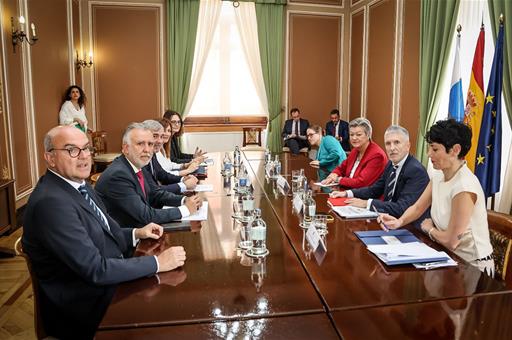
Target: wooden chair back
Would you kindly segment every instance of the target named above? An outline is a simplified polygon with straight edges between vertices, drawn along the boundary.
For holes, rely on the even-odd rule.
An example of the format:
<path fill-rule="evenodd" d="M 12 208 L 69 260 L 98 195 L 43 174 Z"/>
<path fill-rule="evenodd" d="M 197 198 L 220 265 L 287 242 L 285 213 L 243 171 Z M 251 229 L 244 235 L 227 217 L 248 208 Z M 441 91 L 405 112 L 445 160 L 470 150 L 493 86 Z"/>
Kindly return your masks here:
<path fill-rule="evenodd" d="M 262 146 L 261 141 L 261 132 L 262 132 L 261 128 L 257 127 L 252 127 L 248 128 L 244 127 L 243 130 L 243 147 L 250 145 Z"/>
<path fill-rule="evenodd" d="M 495 270 L 496 272 L 495 277 L 505 281 L 508 287 L 512 287 L 512 216 L 494 211 L 488 210 L 488 220 L 491 242 L 493 249 L 493 257 L 495 264 Z"/>
<path fill-rule="evenodd" d="M 15 247 L 16 255 L 21 256 L 25 259 L 31 279 L 34 298 L 34 318 L 35 330 L 37 339 L 43 339 L 47 337 L 47 335 L 43 327 L 42 317 L 40 307 L 40 295 L 38 281 L 32 269 L 30 258 L 24 253 L 21 240 L 21 236 L 16 240 Z"/>
<path fill-rule="evenodd" d="M 92 145 L 94 148 L 94 155 L 103 154 L 107 153 L 107 133 L 104 131 L 96 131 L 91 133 L 91 139 Z"/>

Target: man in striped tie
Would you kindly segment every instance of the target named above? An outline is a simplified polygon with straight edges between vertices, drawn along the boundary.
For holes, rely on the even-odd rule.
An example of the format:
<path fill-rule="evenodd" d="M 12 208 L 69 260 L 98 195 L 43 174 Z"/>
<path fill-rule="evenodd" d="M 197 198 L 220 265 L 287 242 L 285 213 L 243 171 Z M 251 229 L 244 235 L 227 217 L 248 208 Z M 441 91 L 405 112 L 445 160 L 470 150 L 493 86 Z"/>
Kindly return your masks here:
<path fill-rule="evenodd" d="M 39 294 L 38 299 L 43 326 L 47 336 L 63 339 L 92 339 L 118 283 L 152 275 L 158 272 L 168 271 L 183 265 L 186 257 L 183 247 L 172 247 L 157 256 L 130 257 L 139 239 L 151 238 L 158 239 L 163 235 L 163 228 L 153 222 L 141 228 L 120 228 L 117 222 L 109 216 L 101 200 L 85 181 L 89 177 L 91 168 L 91 148 L 87 137 L 81 130 L 67 126 L 60 126 L 49 131 L 44 140 L 45 158 L 48 170 L 40 179 L 28 202 L 24 217 L 23 249 L 31 261 Z"/>
<path fill-rule="evenodd" d="M 389 161 L 381 177 L 372 186 L 344 191 L 335 191 L 330 195 L 333 197 L 346 197 L 350 198 L 346 202 L 350 205 L 374 210 L 374 207 L 378 212 L 387 213 L 396 217 L 401 216 L 405 210 L 415 202 L 423 192 L 429 181 L 428 175 L 425 169 L 420 162 L 409 153 L 410 148 L 409 133 L 405 128 L 397 125 L 392 125 L 385 131 L 384 138 L 386 152 L 388 156 Z"/>

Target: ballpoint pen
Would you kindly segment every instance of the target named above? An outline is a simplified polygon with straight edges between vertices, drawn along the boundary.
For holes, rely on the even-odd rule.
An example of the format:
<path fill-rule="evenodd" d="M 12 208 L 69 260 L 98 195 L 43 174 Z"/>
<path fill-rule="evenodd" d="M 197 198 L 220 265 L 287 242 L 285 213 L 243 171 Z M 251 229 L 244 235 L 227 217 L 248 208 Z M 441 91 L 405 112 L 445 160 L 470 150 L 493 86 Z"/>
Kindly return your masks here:
<path fill-rule="evenodd" d="M 383 229 L 387 232 L 389 231 L 389 227 L 380 219 L 380 214 L 374 205 L 373 207 L 372 207 L 374 211 L 378 214 L 379 214 L 377 218 L 377 221 Z"/>

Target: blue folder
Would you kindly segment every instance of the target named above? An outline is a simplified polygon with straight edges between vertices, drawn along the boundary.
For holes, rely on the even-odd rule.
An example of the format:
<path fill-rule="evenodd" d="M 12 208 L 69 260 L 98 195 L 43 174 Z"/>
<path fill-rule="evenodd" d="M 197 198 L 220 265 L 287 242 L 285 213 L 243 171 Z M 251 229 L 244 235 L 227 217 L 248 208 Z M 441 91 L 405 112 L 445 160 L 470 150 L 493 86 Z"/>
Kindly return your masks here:
<path fill-rule="evenodd" d="M 409 231 L 405 229 L 396 229 L 398 230 L 382 231 L 384 230 L 366 231 L 355 231 L 356 236 L 366 245 L 370 245 L 387 244 L 381 236 L 393 236 L 397 238 L 400 242 L 404 243 L 417 242 L 422 242 Z M 449 259 L 449 257 L 445 256 L 423 258 L 419 258 L 413 259 L 409 257 L 405 257 L 401 259 L 390 260 L 380 256 L 375 255 L 387 265 L 394 265 L 418 263 L 430 262 L 439 261 L 444 261 Z"/>
<path fill-rule="evenodd" d="M 387 244 L 381 236 L 395 236 L 400 242 L 404 243 L 417 242 L 422 242 L 409 231 L 405 229 L 395 229 L 397 230 L 383 231 L 385 230 L 358 231 L 354 232 L 359 239 L 366 245 L 370 245 Z"/>

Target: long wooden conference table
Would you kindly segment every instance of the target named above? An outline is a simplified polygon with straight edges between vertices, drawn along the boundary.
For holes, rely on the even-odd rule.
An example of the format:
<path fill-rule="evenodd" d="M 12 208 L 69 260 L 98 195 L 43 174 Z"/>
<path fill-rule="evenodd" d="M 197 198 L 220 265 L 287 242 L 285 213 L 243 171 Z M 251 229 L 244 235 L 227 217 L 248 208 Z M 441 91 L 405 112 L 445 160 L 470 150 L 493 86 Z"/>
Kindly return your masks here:
<path fill-rule="evenodd" d="M 329 224 L 326 239 L 327 253 L 320 259 L 314 255 L 305 238 L 305 231 L 299 227 L 300 217 L 293 210 L 291 198 L 276 189 L 275 180 L 265 178 L 263 152 L 245 151 L 243 159 L 254 189 L 255 205 L 262 210 L 262 217 L 267 224 L 267 244 L 270 254 L 262 259 L 249 258 L 237 247 L 240 239 L 238 224 L 232 219 L 234 194 L 225 185 L 220 172 L 223 154 L 208 154 L 215 162 L 208 170 L 208 177 L 204 182 L 213 185 L 213 191 L 201 194 L 208 203 L 208 219 L 186 231 L 167 233 L 159 240 L 143 240 L 138 247 L 135 255 L 157 254 L 169 246 L 184 245 L 188 259 L 183 267 L 170 272 L 121 284 L 97 332 L 97 339 L 173 338 L 188 339 L 361 339 L 368 338 L 391 339 L 512 339 L 512 290 L 499 281 L 492 279 L 458 258 L 459 266 L 425 271 L 415 269 L 412 265 L 386 266 L 370 253 L 355 235 L 354 231 L 380 229 L 374 220 L 346 220 L 335 215 L 327 205 L 328 193 L 318 190 L 314 195 L 318 211 L 334 216 L 334 222 Z M 291 170 L 303 168 L 308 179 L 314 182 L 326 174 L 311 167 L 306 157 L 281 154 L 282 174 L 291 183 Z M 437 249 L 443 249 L 410 227 L 427 244 Z"/>

